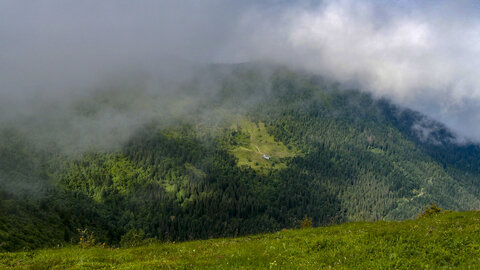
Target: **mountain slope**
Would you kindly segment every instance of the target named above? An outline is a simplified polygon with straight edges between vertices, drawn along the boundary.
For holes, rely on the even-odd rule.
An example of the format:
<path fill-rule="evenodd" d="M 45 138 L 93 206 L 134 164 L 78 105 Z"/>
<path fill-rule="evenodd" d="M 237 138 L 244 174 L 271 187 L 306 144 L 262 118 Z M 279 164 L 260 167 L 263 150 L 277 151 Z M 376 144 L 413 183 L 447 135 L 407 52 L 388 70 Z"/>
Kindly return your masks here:
<path fill-rule="evenodd" d="M 374 99 L 367 94 L 352 90 L 345 90 L 319 77 L 278 67 L 263 67 L 248 64 L 209 67 L 208 83 L 214 78 L 216 86 L 207 92 L 199 87 L 209 85 L 202 74 L 180 86 L 169 108 L 185 104 L 192 104 L 165 120 L 165 114 L 152 118 L 116 149 L 94 149 L 73 155 L 63 153 L 57 145 L 36 144 L 34 139 L 12 127 L 5 127 L 0 146 L 0 208 L 3 214 L 0 220 L 0 250 L 14 250 L 79 241 L 78 229 L 90 228 L 100 241 L 115 245 L 131 229 L 143 230 L 148 237 L 169 241 L 231 236 L 273 231 L 297 226 L 305 216 L 312 218 L 315 226 L 357 220 L 395 220 L 415 217 L 427 204 L 436 203 L 443 208 L 457 210 L 476 209 L 480 204 L 480 147 L 474 144 L 455 144 L 455 136 L 442 125 L 408 109 L 401 109 L 387 101 Z M 80 101 L 75 112 L 85 119 L 103 116 L 102 111 L 135 113 L 144 101 L 149 104 L 158 99 L 149 91 L 120 88 L 118 96 L 112 87 Z M 186 96 L 197 102 L 184 101 Z M 39 225 L 33 229 L 30 220 Z M 129 102 L 135 96 L 134 106 Z"/>

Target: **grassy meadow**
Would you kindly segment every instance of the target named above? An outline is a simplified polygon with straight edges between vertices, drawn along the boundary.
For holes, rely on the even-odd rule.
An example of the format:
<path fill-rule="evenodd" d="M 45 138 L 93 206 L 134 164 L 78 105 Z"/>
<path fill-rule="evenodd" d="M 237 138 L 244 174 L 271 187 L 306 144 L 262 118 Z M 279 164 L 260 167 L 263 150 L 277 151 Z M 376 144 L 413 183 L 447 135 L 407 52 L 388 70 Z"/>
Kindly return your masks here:
<path fill-rule="evenodd" d="M 153 243 L 133 248 L 112 248 L 99 246 L 84 248 L 76 246 L 11 253 L 0 253 L 0 268 L 5 269 L 331 269 L 440 269 L 445 268 L 476 269 L 480 268 L 480 212 L 450 212 L 446 211 L 434 216 L 398 222 L 358 222 L 326 227 L 280 231 L 280 232 L 235 238 L 203 240 L 179 243 Z"/>
<path fill-rule="evenodd" d="M 242 166 L 246 165 L 252 168 L 258 172 L 264 171 L 268 169 L 283 169 L 287 167 L 283 159 L 293 157 L 299 153 L 293 146 L 287 147 L 281 142 L 275 140 L 273 136 L 268 133 L 264 123 L 260 122 L 257 123 L 242 119 L 233 128 L 239 132 L 239 144 L 231 148 L 230 152 L 238 159 L 238 165 Z M 268 157 L 268 160 L 264 158 L 264 155 Z"/>

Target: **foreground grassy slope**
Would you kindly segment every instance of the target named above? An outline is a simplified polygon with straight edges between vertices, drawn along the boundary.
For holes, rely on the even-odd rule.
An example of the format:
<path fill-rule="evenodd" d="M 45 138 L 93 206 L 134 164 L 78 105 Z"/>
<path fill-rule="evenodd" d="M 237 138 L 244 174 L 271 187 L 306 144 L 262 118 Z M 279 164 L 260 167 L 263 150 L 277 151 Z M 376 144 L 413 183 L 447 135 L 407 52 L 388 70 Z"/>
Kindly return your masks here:
<path fill-rule="evenodd" d="M 140 247 L 124 249 L 67 247 L 67 248 L 39 250 L 30 252 L 0 253 L 0 267 L 8 269 L 124 269 L 190 269 L 195 268 L 226 269 L 230 268 L 259 269 L 311 268 L 386 269 L 398 268 L 411 269 L 446 268 L 465 268 L 478 269 L 480 265 L 480 212 L 444 212 L 432 217 L 398 222 L 386 222 L 348 223 L 337 226 L 298 230 L 289 230 L 276 233 L 229 239 L 217 239 L 179 243 L 158 243 Z"/>

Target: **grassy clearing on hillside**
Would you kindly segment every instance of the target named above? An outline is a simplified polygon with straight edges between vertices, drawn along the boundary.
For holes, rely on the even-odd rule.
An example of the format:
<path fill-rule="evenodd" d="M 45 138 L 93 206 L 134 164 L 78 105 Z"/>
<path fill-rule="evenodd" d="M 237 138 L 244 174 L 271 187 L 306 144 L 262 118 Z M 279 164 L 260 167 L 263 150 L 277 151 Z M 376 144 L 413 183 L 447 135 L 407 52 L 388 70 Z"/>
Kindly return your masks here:
<path fill-rule="evenodd" d="M 66 247 L 68 248 L 38 250 L 30 252 L 0 253 L 0 267 L 8 269 L 164 269 L 321 269 L 344 269 L 412 269 L 465 268 L 478 269 L 480 265 L 480 212 L 448 212 L 425 218 L 398 222 L 347 223 L 342 225 L 299 230 L 289 230 L 276 233 L 229 239 L 217 239 L 178 243 L 158 243 L 140 247 L 124 249 Z"/>
<path fill-rule="evenodd" d="M 282 169 L 287 167 L 283 159 L 292 157 L 298 154 L 298 152 L 293 146 L 287 147 L 281 142 L 275 141 L 274 137 L 269 135 L 263 122 L 256 123 L 243 119 L 235 126 L 233 128 L 241 132 L 244 137 L 242 143 L 232 148 L 231 152 L 238 158 L 238 166 L 246 165 L 258 171 L 262 171 L 266 169 Z M 269 156 L 268 160 L 264 158 L 264 155 Z"/>

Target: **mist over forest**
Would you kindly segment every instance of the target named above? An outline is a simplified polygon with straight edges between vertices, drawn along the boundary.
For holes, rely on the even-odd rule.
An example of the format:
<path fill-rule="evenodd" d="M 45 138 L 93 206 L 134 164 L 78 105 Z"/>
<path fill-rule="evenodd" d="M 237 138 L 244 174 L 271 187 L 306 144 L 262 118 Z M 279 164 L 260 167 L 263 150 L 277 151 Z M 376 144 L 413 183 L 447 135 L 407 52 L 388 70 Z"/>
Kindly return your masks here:
<path fill-rule="evenodd" d="M 466 140 L 479 140 L 477 131 L 479 93 L 477 45 L 479 23 L 474 1 L 461 1 L 454 4 L 447 1 L 438 1 L 432 5 L 407 1 L 391 3 L 380 1 L 244 1 L 240 3 L 175 1 L 175 3 L 147 1 L 137 5 L 127 1 L 98 3 L 94 1 L 46 1 L 25 6 L 15 1 L 1 2 L 0 92 L 2 104 L 2 120 L 34 114 L 46 107 L 68 107 L 76 97 L 80 99 L 98 89 L 108 87 L 106 82 L 115 77 L 125 81 L 130 77 L 147 76 L 140 87 L 152 93 L 173 93 L 177 87 L 159 82 L 158 76 L 162 75 L 170 81 L 179 82 L 191 76 L 197 67 L 214 63 L 233 63 L 263 61 L 306 70 L 339 82 L 347 88 L 354 87 L 378 97 L 387 97 L 395 103 L 417 110 L 445 124 Z M 97 121 L 121 129 L 121 121 L 105 112 Z M 206 95 L 212 94 L 216 82 L 204 79 Z M 89 124 L 78 118 L 72 126 Z M 56 118 L 47 111 L 41 118 Z M 148 117 L 142 113 L 131 112 L 139 118 Z"/>
<path fill-rule="evenodd" d="M 350 222 L 376 222 L 405 221 L 443 214 L 441 210 L 472 211 L 480 208 L 480 76 L 480 15 L 475 1 L 314 1 L 252 0 L 231 2 L 221 1 L 51 1 L 36 2 L 0 1 L 0 263 L 9 262 L 9 252 L 29 252 L 38 248 L 63 247 L 93 248 L 121 247 L 126 249 L 142 245 L 261 234 L 300 228 L 332 226 Z M 336 247 L 326 240 L 318 241 L 312 252 Z M 425 238 L 438 234 L 431 226 Z M 448 212 L 452 218 L 461 214 Z"/>

